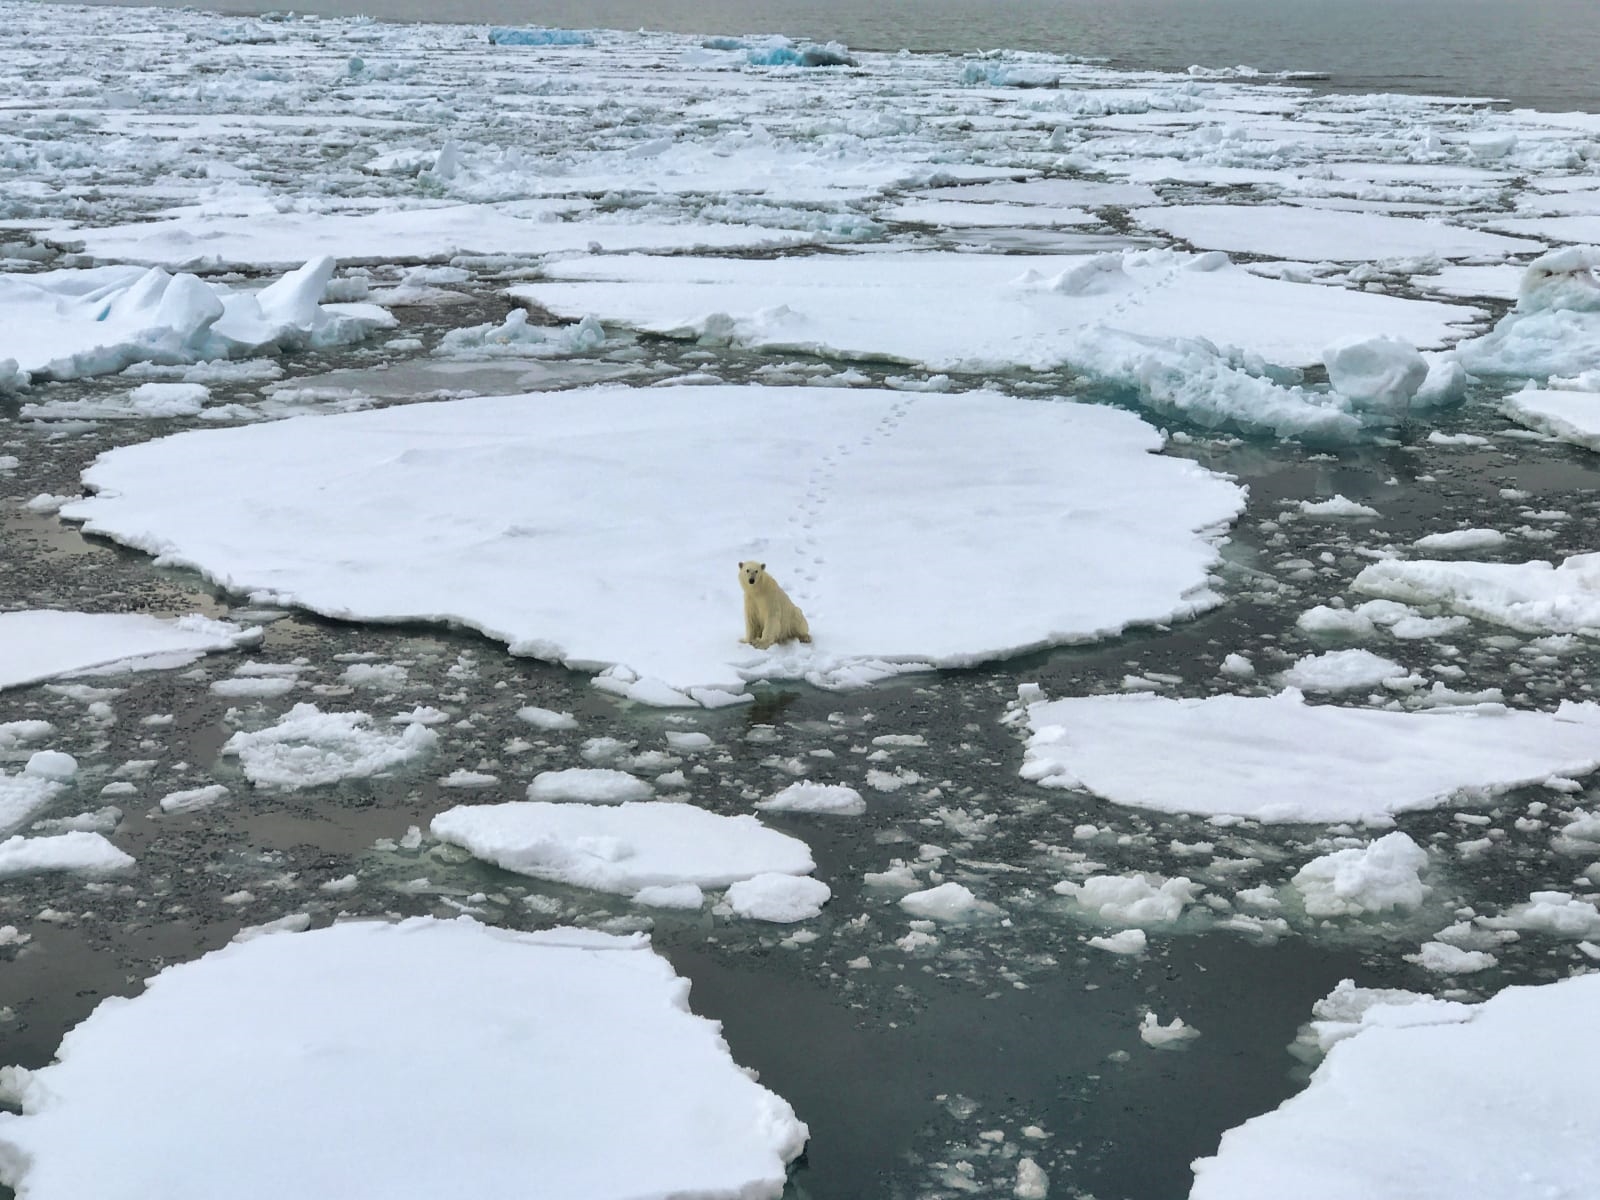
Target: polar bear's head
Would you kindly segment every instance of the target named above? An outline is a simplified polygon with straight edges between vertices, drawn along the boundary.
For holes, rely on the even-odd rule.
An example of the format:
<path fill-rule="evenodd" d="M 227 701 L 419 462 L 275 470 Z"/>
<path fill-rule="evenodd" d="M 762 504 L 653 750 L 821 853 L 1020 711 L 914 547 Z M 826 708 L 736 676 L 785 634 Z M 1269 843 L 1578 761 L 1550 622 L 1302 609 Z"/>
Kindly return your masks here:
<path fill-rule="evenodd" d="M 765 564 L 753 561 L 739 562 L 739 573 L 741 585 L 746 588 L 754 588 L 765 574 Z"/>

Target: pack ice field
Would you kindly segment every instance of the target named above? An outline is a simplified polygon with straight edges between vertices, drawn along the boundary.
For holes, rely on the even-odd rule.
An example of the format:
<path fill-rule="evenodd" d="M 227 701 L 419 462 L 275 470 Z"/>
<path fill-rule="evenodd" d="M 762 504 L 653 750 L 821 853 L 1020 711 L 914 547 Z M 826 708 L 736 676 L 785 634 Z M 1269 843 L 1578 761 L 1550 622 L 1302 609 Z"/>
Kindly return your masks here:
<path fill-rule="evenodd" d="M 286 1196 L 1266 1198 L 1585 1196 L 1600 1172 L 1588 1031 L 1600 945 L 1600 706 L 1592 693 L 1599 625 L 1600 115 L 1515 110 L 1490 98 L 1334 94 L 1248 68 L 1118 71 L 1066 53 L 891 54 L 738 29 L 691 36 L 0 3 L 11 83 L 0 110 L 0 1181 L 20 1200 Z M 808 621 L 811 641 L 746 644 L 736 564 L 762 563 Z"/>

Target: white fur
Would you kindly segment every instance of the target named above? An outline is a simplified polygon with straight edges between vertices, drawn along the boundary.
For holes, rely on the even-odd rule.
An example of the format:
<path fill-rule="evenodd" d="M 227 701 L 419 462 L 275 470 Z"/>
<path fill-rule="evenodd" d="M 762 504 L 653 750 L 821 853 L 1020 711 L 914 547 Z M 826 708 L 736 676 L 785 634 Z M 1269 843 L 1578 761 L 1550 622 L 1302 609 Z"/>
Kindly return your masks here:
<path fill-rule="evenodd" d="M 760 649 L 793 639 L 809 643 L 811 638 L 807 621 L 800 610 L 771 576 L 767 574 L 763 563 L 748 561 L 739 563 L 739 577 L 744 594 L 745 636 L 740 640 Z"/>

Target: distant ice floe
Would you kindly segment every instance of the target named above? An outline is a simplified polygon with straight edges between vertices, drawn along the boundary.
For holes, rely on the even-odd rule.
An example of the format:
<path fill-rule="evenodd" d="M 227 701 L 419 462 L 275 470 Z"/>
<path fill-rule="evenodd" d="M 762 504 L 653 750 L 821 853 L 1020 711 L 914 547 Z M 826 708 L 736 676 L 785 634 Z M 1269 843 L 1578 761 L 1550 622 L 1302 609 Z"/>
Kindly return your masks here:
<path fill-rule="evenodd" d="M 343 620 L 432 620 L 473 627 L 523 653 L 603 673 L 596 684 L 644 704 L 709 706 L 740 701 L 750 680 L 802 678 L 822 687 L 856 687 L 904 670 L 959 666 L 1193 615 L 1219 602 L 1209 584 L 1221 531 L 1243 507 L 1242 489 L 1186 460 L 1158 455 L 1162 435 L 1133 415 L 1106 407 L 968 393 L 957 396 L 797 387 L 693 387 L 665 392 L 610 388 L 465 400 L 179 435 L 105 453 L 84 477 L 99 494 L 64 506 L 62 516 L 225 584 Z M 742 645 L 742 600 L 734 566 L 760 559 L 807 615 L 815 640 L 761 651 Z M 996 606 L 997 587 L 1014 599 Z"/>
<path fill-rule="evenodd" d="M 421 207 L 387 207 L 378 211 L 200 212 L 148 221 L 73 230 L 62 234 L 96 257 L 176 268 L 229 266 L 280 267 L 318 256 L 343 262 L 447 259 L 460 254 L 518 254 L 526 256 L 584 253 L 597 246 L 609 252 L 769 249 L 815 239 L 812 233 L 760 226 L 581 218 L 583 202 L 518 200 L 513 202 Z"/>
<path fill-rule="evenodd" d="M 1588 1033 L 1600 995 L 1600 975 L 1591 974 L 1541 986 L 1508 988 L 1481 1005 L 1463 1005 L 1391 992 L 1362 1008 L 1358 990 L 1343 983 L 1345 1002 L 1323 1009 L 1340 1031 L 1306 1089 L 1273 1111 L 1225 1133 L 1216 1156 L 1196 1160 L 1191 1200 L 1341 1200 L 1358 1194 L 1366 1200 L 1459 1200 L 1464 1197 L 1577 1196 L 1589 1194 L 1600 1165 L 1590 1104 L 1598 1061 Z"/>
<path fill-rule="evenodd" d="M 847 786 L 822 784 L 802 780 L 788 785 L 766 799 L 756 802 L 755 807 L 763 811 L 822 813 L 841 815 L 858 815 L 866 811 L 866 803 L 858 790 Z"/>
<path fill-rule="evenodd" d="M 59 676 L 91 671 L 98 674 L 155 669 L 171 669 L 188 666 L 206 654 L 259 643 L 263 630 L 192 614 L 175 620 L 131 613 L 95 614 L 51 609 L 0 613 L 0 689 L 18 687 Z"/>
<path fill-rule="evenodd" d="M 1410 604 L 1433 604 L 1462 615 L 1528 633 L 1600 635 L 1600 553 L 1570 556 L 1558 564 L 1537 560 L 1519 563 L 1430 560 L 1387 560 L 1371 564 L 1357 575 L 1351 586 L 1356 592 Z"/>
<path fill-rule="evenodd" d="M 1189 254 L 1168 250 L 1134 250 L 1099 255 L 1041 256 L 888 251 L 865 255 L 756 260 L 621 255 L 550 263 L 547 281 L 516 286 L 510 291 L 570 320 L 588 315 L 651 332 L 776 350 L 901 360 L 933 370 L 979 371 L 1070 367 L 1138 390 L 1151 406 L 1206 424 L 1228 424 L 1251 431 L 1341 440 L 1355 436 L 1365 420 L 1390 418 L 1423 383 L 1404 374 L 1373 392 L 1370 370 L 1352 395 L 1297 387 L 1298 369 L 1319 363 L 1330 345 L 1369 342 L 1381 328 L 1384 340 L 1415 361 L 1418 347 L 1445 347 L 1461 336 L 1476 311 L 1457 306 L 1263 277 L 1231 264 L 1222 253 Z"/>
<path fill-rule="evenodd" d="M 463 1179 L 484 1196 L 526 1195 L 532 1178 L 545 1194 L 604 1200 L 665 1200 L 669 1197 L 776 1200 L 809 1132 L 789 1106 L 734 1063 L 717 1024 L 690 1013 L 687 984 L 644 940 L 567 928 L 533 933 L 488 928 L 468 920 L 417 918 L 395 925 L 354 921 L 310 932 L 269 932 L 162 971 L 137 998 L 106 1000 L 62 1042 L 56 1063 L 35 1071 L 9 1071 L 22 1114 L 0 1114 L 0 1180 L 33 1200 L 217 1196 L 255 1200 L 281 1197 L 286 1182 L 307 1196 L 459 1195 Z M 128 1080 L 139 1079 L 143 1103 L 126 1104 Z M 339 1127 L 338 1153 L 328 1153 L 326 1134 Z M 627 1153 L 617 1153 L 617 1129 L 627 1130 Z M 417 1103 L 418 1080 L 427 1080 L 428 1103 Z M 396 1153 L 396 1146 L 426 1147 L 426 1153 Z"/>
<path fill-rule="evenodd" d="M 433 818 L 430 832 L 503 869 L 546 880 L 631 896 L 643 889 L 693 884 L 702 888 L 718 888 L 767 874 L 807 875 L 816 867 L 805 842 L 766 827 L 755 816 L 720 816 L 688 804 L 661 802 L 627 802 L 615 805 L 534 802 L 454 807 Z"/>
<path fill-rule="evenodd" d="M 1465 796 L 1484 796 L 1558 775 L 1580 777 L 1600 767 L 1600 704 L 1565 702 L 1553 713 L 1512 711 L 1496 704 L 1416 713 L 1310 704 L 1291 688 L 1273 697 L 1218 696 L 1200 700 L 1177 700 L 1144 693 L 1036 701 L 1023 709 L 1030 732 L 1021 775 L 1046 787 L 1081 788 L 1116 803 L 1163 811 L 1250 818 L 1266 822 L 1385 821 L 1395 813 L 1439 806 Z M 1174 758 L 1187 764 L 1181 773 L 1169 769 Z"/>
<path fill-rule="evenodd" d="M 1433 255 L 1441 259 L 1476 258 L 1542 251 L 1543 243 L 1465 227 L 1444 221 L 1369 212 L 1335 211 L 1285 204 L 1176 204 L 1135 210 L 1129 214 L 1137 223 L 1179 238 L 1198 249 L 1231 251 L 1315 263 L 1327 261 L 1365 262 L 1409 256 Z"/>
<path fill-rule="evenodd" d="M 190 274 L 169 275 L 162 269 L 119 266 L 0 275 L 0 317 L 6 332 L 0 336 L 0 364 L 8 359 L 24 378 L 69 379 L 117 372 L 137 362 L 190 363 L 292 348 L 329 346 L 362 340 L 374 330 L 396 324 L 386 310 L 369 304 L 321 304 L 334 264 L 332 258 L 315 259 L 257 292 L 205 282 Z"/>

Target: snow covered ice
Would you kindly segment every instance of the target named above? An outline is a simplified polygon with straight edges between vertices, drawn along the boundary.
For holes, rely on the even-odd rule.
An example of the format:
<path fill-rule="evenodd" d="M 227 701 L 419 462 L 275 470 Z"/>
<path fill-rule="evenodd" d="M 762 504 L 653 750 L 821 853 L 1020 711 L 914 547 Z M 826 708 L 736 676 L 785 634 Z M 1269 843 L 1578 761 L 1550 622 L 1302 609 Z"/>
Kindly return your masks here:
<path fill-rule="evenodd" d="M 94 1195 L 110 1200 L 159 1194 L 174 1199 L 279 1197 L 286 1188 L 309 1195 L 461 1195 L 464 1180 L 474 1193 L 558 1198 L 777 1197 L 808 1132 L 787 1104 L 736 1067 L 715 1024 L 689 1012 L 687 983 L 643 939 L 569 929 L 521 933 L 419 917 L 396 925 L 365 921 L 254 938 L 161 972 L 138 999 L 108 999 L 67 1038 L 55 1063 L 21 1079 L 21 1115 L 0 1114 L 0 1179 L 34 1200 Z M 140 1080 L 141 1104 L 126 1105 L 128 1081 Z M 338 1153 L 326 1153 L 328 1130 L 340 1128 Z M 440 1014 L 471 1011 L 472 1020 L 440 1021 Z M 428 1101 L 418 1104 L 416 1081 L 427 1080 Z"/>
<path fill-rule="evenodd" d="M 501 868 L 539 878 L 621 894 L 682 884 L 714 889 L 759 876 L 808 874 L 816 866 L 804 842 L 767 827 L 753 816 L 721 816 L 690 805 L 661 802 L 627 802 L 611 805 L 529 802 L 451 808 L 432 819 L 431 833 Z"/>
<path fill-rule="evenodd" d="M 1022 775 L 1047 787 L 1084 789 L 1118 803 L 1168 812 L 1235 815 L 1276 822 L 1355 821 L 1444 804 L 1463 792 L 1495 792 L 1555 775 L 1585 776 L 1600 767 L 1600 705 L 1566 702 L 1554 713 L 1511 711 L 1499 706 L 1416 714 L 1307 703 L 1299 692 L 1290 689 L 1271 697 L 1218 696 L 1197 701 L 1141 694 L 1041 700 L 1027 706 L 1029 737 Z M 1180 773 L 1169 768 L 1175 754 L 1186 766 Z"/>
<path fill-rule="evenodd" d="M 661 392 L 609 387 L 565 393 L 466 400 L 177 435 L 105 454 L 85 478 L 98 494 L 63 507 L 63 516 L 243 592 L 262 591 L 328 616 L 377 621 L 432 620 L 473 627 L 523 653 L 591 670 L 614 667 L 599 683 L 645 704 L 714 704 L 759 679 L 798 679 L 843 688 L 902 671 L 967 664 L 1192 615 L 1216 604 L 1208 581 L 1218 533 L 1243 506 L 1240 488 L 1186 461 L 1156 454 L 1162 437 L 1146 423 L 1115 409 L 972 393 L 954 396 L 800 388 L 700 387 Z M 736 563 L 759 557 L 807 614 L 816 642 L 758 651 L 744 645 Z M 1015 575 L 1016 603 L 996 608 L 993 581 Z M 1028 568 L 1020 575 L 1012 546 L 1027 546 Z M 190 502 L 197 487 L 213 498 L 203 507 Z M 933 454 L 942 466 L 935 478 L 923 468 Z"/>
<path fill-rule="evenodd" d="M 261 630 L 192 614 L 178 619 L 163 619 L 141 614 L 96 614 L 68 611 L 26 610 L 0 613 L 0 689 L 20 686 L 51 678 L 85 672 L 106 673 L 187 666 L 208 653 L 250 645 L 260 640 Z"/>
<path fill-rule="evenodd" d="M 884 53 L 729 29 L 725 36 L 0 4 L 10 39 L 0 161 L 0 753 L 0 1039 L 37 1077 L 0 1068 L 0 1170 L 41 1198 L 115 1186 L 214 1197 L 245 1173 L 265 1191 L 491 1193 L 531 1179 L 554 1195 L 777 1195 L 806 1131 L 683 1006 L 685 982 L 629 932 L 648 929 L 760 1079 L 814 1121 L 791 1191 L 923 1195 L 1183 1195 L 1201 1155 L 1201 1197 L 1269 1122 L 1353 1080 L 1339 1118 L 1306 1118 L 1344 1194 L 1382 1189 L 1337 1175 L 1373 1147 L 1403 1196 L 1584 1188 L 1594 1171 L 1587 1109 L 1547 1109 L 1582 1067 L 1513 1053 L 1486 1076 L 1467 1043 L 1398 1078 L 1333 1061 L 1297 1101 L 1285 1034 L 1342 975 L 1361 977 L 1318 1004 L 1294 1055 L 1492 1025 L 1509 986 L 1556 981 L 1600 963 L 1593 452 L 1600 444 L 1600 119 L 1469 100 L 1292 87 L 1307 62 L 1136 71 L 1039 51 Z M 735 562 L 762 560 L 809 617 L 814 644 L 744 647 Z M 339 1178 L 305 1179 L 299 1147 L 360 1113 Z M 1288 1164 L 1264 1194 L 1308 1194 L 1298 1128 L 1259 1160 Z M 552 1077 L 499 1075 L 545 1046 L 594 1057 Z M 60 1039 L 100 995 L 131 991 L 165 960 L 189 962 Z M 493 927 L 343 921 L 465 913 Z M 268 1140 L 248 1136 L 286 1111 L 311 1132 Z M 1164 1133 L 1130 1155 L 1123 1112 Z M 727 1122 L 690 1119 L 713 1091 Z M 130 1114 L 128 1080 L 157 1089 Z"/>
<path fill-rule="evenodd" d="M 1593 1056 L 1580 1050 L 1594 1006 L 1600 999 L 1600 974 L 1534 987 L 1510 987 L 1479 1006 L 1433 1006 L 1424 997 L 1415 1022 L 1369 1023 L 1333 1045 L 1305 1091 L 1275 1110 L 1225 1134 L 1216 1156 L 1198 1161 L 1191 1200 L 1279 1200 L 1287 1193 L 1316 1200 L 1339 1200 L 1357 1194 L 1377 1200 L 1461 1200 L 1466 1197 L 1581 1196 L 1591 1190 L 1600 1164 L 1588 1098 L 1595 1070 Z"/>

